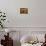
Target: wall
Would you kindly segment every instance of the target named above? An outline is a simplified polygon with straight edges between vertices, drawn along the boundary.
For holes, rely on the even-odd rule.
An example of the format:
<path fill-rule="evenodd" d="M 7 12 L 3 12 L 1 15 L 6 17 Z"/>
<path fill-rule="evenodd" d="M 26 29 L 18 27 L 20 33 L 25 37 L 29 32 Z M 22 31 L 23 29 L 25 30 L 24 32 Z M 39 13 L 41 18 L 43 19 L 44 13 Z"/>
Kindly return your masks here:
<path fill-rule="evenodd" d="M 22 31 L 20 32 L 23 36 L 23 34 L 27 33 L 26 34 L 29 32 L 34 31 L 46 31 L 46 0 L 0 0 L 0 9 L 5 12 L 6 12 L 7 17 L 8 21 L 5 26 L 9 28 L 8 29 L 10 28 L 13 32 L 13 30 L 16 31 Z M 21 16 L 18 11 L 20 7 L 21 8 L 22 7 L 26 7 L 30 9 L 32 9 L 32 14 L 30 13 L 26 16 Z M 27 31 L 24 33 L 23 32 L 23 31 Z M 17 37 L 17 34 L 16 35 Z M 46 33 L 46 32 L 45 32 L 45 33 Z"/>
<path fill-rule="evenodd" d="M 0 8 L 1 10 L 6 12 L 7 17 L 8 21 L 6 25 L 8 27 L 46 27 L 46 7 L 45 3 L 46 5 L 46 0 L 6 0 L 8 1 L 4 0 L 0 0 Z M 18 10 L 20 10 L 18 9 L 22 7 L 26 7 L 30 9 L 32 9 L 32 14 L 31 16 L 31 12 L 26 16 L 22 16 L 20 15 Z"/>

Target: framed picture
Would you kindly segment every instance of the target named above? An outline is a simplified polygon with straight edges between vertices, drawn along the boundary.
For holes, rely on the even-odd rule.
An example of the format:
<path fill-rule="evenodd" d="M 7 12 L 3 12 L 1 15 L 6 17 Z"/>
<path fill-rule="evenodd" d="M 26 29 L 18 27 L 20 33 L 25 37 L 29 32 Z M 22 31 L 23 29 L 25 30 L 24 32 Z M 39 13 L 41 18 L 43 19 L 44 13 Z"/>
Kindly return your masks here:
<path fill-rule="evenodd" d="M 20 8 L 20 14 L 28 14 L 28 8 Z"/>

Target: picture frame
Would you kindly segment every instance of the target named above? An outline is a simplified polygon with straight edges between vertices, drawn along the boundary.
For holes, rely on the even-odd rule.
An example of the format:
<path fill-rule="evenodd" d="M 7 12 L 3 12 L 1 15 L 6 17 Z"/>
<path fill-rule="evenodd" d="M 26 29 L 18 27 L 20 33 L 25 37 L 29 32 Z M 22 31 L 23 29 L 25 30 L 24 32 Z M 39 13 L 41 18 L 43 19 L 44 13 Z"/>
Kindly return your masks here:
<path fill-rule="evenodd" d="M 28 8 L 20 8 L 20 14 L 28 14 Z"/>

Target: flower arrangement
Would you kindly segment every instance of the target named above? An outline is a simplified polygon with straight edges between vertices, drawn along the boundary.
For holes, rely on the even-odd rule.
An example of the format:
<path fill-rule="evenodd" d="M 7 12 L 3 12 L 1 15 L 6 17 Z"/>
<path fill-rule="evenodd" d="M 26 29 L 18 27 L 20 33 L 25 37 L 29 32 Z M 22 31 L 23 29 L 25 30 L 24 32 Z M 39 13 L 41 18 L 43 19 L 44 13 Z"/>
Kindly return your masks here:
<path fill-rule="evenodd" d="M 3 28 L 4 27 L 4 23 L 6 19 L 6 16 L 4 12 L 0 11 L 0 27 Z"/>

